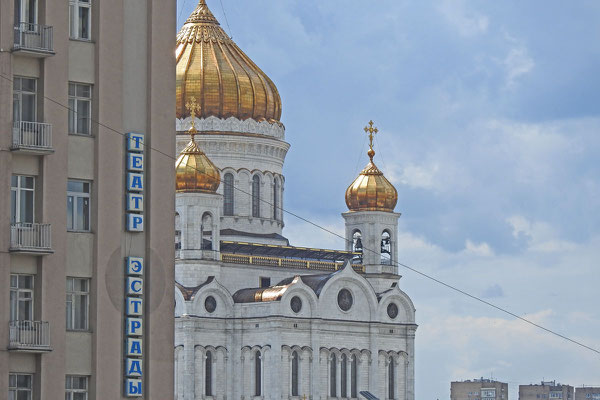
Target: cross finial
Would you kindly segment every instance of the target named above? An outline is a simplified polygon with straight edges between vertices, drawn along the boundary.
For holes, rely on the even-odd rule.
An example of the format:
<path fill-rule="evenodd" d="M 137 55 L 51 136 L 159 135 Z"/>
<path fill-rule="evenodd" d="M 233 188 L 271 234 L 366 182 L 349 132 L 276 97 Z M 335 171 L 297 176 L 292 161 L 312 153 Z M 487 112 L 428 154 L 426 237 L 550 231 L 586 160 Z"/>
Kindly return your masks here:
<path fill-rule="evenodd" d="M 186 105 L 186 107 L 190 113 L 191 121 L 191 129 L 190 127 L 189 132 L 192 136 L 192 140 L 197 131 L 195 127 L 195 123 L 196 111 L 200 111 L 201 107 L 200 106 L 196 101 L 195 97 L 191 96 Z"/>
<path fill-rule="evenodd" d="M 375 153 L 373 149 L 373 142 L 374 134 L 378 134 L 378 130 L 374 125 L 373 127 L 374 123 L 371 119 L 368 124 L 370 125 L 364 127 L 364 132 L 368 133 L 369 141 L 369 146 L 370 148 L 368 154 L 372 162 Z"/>

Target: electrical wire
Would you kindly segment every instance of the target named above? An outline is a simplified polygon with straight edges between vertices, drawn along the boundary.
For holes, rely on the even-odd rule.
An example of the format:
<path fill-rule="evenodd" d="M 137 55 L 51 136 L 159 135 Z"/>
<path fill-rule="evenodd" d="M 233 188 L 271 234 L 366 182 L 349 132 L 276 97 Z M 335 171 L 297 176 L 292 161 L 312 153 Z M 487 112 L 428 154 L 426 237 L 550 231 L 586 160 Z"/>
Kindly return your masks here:
<path fill-rule="evenodd" d="M 230 39 L 234 39 L 233 38 L 229 24 L 228 20 L 223 4 L 222 0 L 219 0 L 220 2 L 221 7 L 225 20 L 229 33 Z"/>
<path fill-rule="evenodd" d="M 600 350 L 597 349 L 536 323 L 511 311 L 469 293 L 457 287 L 445 282 L 406 264 L 392 260 L 392 264 L 405 268 L 419 275 L 456 292 L 513 317 L 539 329 L 600 355 Z M 353 241 L 341 235 L 302 216 L 272 203 L 269 201 L 259 197 L 259 201 L 272 206 L 281 211 L 321 230 L 339 238 L 348 243 Z M 126 134 L 91 118 L 91 122 L 126 138 Z M 163 151 L 152 147 L 142 142 L 144 147 L 168 158 L 176 161 L 176 158 Z M 42 94 L 43 98 L 69 111 L 74 111 L 74 110 L 56 100 Z M 251 193 L 232 185 L 233 189 L 252 197 Z M 379 254 L 376 250 L 363 247 L 363 251 Z M 0 77 L 12 83 L 14 81 L 10 78 L 0 73 Z M 225 183 L 223 179 L 219 179 L 221 183 Z M 196 169 L 197 172 L 203 173 L 203 172 Z"/>

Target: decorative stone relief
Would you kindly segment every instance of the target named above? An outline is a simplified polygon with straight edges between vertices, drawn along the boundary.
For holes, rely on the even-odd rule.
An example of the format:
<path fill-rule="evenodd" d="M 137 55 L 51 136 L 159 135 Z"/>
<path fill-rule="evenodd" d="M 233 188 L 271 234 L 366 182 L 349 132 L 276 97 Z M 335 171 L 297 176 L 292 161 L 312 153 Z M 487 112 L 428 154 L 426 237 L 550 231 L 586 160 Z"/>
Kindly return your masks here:
<path fill-rule="evenodd" d="M 206 131 L 233 132 L 259 134 L 269 136 L 283 140 L 285 139 L 285 129 L 284 125 L 278 122 L 258 121 L 250 118 L 242 121 L 234 117 L 230 117 L 226 119 L 222 119 L 212 116 L 204 119 L 195 118 L 195 125 L 197 130 L 201 132 Z M 176 119 L 176 131 L 181 132 L 188 131 L 191 126 L 191 116 L 184 119 Z"/>

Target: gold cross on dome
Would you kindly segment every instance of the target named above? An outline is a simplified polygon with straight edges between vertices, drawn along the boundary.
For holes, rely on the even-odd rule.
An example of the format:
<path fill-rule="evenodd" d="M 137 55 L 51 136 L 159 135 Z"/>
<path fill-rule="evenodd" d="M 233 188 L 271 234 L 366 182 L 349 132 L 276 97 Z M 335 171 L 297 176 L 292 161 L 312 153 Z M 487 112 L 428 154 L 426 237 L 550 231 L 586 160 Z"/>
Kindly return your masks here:
<path fill-rule="evenodd" d="M 190 113 L 192 129 L 189 131 L 196 131 L 195 126 L 195 122 L 196 112 L 199 112 L 201 108 L 199 104 L 196 102 L 196 98 L 192 96 L 188 101 L 186 104 L 186 107 Z"/>
<path fill-rule="evenodd" d="M 370 149 L 373 149 L 373 142 L 374 134 L 376 134 L 378 133 L 378 129 L 372 125 L 374 125 L 374 123 L 371 119 L 369 122 L 369 125 L 364 127 L 364 131 L 369 134 L 369 138 L 370 142 L 369 143 Z"/>

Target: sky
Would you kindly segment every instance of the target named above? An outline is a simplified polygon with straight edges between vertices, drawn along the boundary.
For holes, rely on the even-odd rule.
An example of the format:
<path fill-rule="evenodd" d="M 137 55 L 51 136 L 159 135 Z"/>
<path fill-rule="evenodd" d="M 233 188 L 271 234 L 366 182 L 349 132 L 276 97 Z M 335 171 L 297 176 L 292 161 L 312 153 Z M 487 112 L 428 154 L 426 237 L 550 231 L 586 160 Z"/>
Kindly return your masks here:
<path fill-rule="evenodd" d="M 276 84 L 283 101 L 282 121 L 291 147 L 285 160 L 285 208 L 343 235 L 344 191 L 368 161 L 364 127 L 371 118 L 379 130 L 375 142 L 375 162 L 399 191 L 399 261 L 593 348 L 600 349 L 600 23 L 600 2 L 591 0 L 470 1 L 464 0 L 207 0 L 210 8 L 233 39 Z M 416 400 L 449 399 L 450 381 L 486 377 L 509 383 L 509 399 L 518 399 L 518 385 L 553 379 L 573 386 L 600 385 L 600 354 L 582 348 L 450 290 L 401 267 L 400 287 L 411 296 L 417 309 L 416 364 Z M 344 241 L 288 215 L 284 234 L 295 245 L 342 249 Z M 178 0 L 178 28 L 196 5 L 196 0 Z"/>

